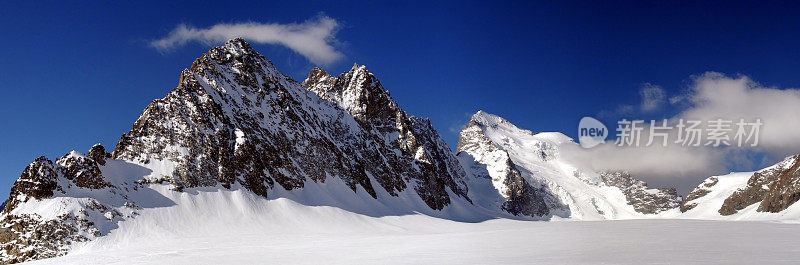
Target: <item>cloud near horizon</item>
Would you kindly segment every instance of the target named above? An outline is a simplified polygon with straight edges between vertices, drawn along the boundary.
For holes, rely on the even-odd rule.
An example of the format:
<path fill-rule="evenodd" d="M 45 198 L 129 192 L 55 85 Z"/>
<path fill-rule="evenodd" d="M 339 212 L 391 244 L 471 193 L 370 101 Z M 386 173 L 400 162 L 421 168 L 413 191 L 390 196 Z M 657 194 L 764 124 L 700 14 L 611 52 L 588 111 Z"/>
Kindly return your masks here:
<path fill-rule="evenodd" d="M 576 150 L 570 153 L 570 158 L 592 168 L 602 170 L 627 170 L 645 179 L 666 184 L 665 178 L 673 179 L 669 183 L 687 188 L 691 188 L 704 178 L 725 173 L 730 169 L 750 171 L 759 169 L 778 162 L 787 156 L 800 153 L 800 119 L 796 118 L 800 110 L 800 89 L 765 87 L 745 76 L 730 77 L 716 72 L 709 72 L 692 77 L 693 83 L 687 93 L 669 99 L 678 98 L 688 104 L 675 116 L 668 118 L 668 124 L 674 126 L 680 119 L 706 121 L 719 119 L 730 120 L 734 123 L 740 119 L 750 122 L 760 119 L 763 124 L 759 132 L 759 141 L 757 146 L 753 147 L 749 145 L 738 147 L 733 139 L 734 130 L 730 135 L 732 145 L 727 147 L 714 147 L 708 146 L 688 147 L 672 143 L 665 147 L 660 145 L 645 147 L 619 147 L 615 145 L 617 124 L 609 124 L 610 136 L 607 143 L 591 149 Z M 642 145 L 648 143 L 649 121 L 648 119 L 641 136 Z M 654 97 L 663 103 L 667 96 L 662 94 Z M 676 139 L 675 130 L 670 130 L 670 139 Z M 644 99 L 648 98 L 646 93 L 642 93 Z M 637 118 L 628 116 L 628 121 Z M 709 139 L 703 138 L 703 145 Z"/>
<path fill-rule="evenodd" d="M 194 41 L 209 44 L 221 43 L 234 38 L 241 37 L 250 42 L 265 44 L 280 45 L 286 47 L 303 56 L 314 64 L 327 65 L 341 59 L 344 55 L 331 45 L 336 41 L 335 35 L 340 25 L 335 19 L 325 16 L 299 23 L 286 24 L 249 22 L 245 23 L 220 23 L 207 28 L 197 28 L 183 24 L 179 25 L 165 37 L 150 42 L 150 46 L 161 51 L 167 51 Z"/>

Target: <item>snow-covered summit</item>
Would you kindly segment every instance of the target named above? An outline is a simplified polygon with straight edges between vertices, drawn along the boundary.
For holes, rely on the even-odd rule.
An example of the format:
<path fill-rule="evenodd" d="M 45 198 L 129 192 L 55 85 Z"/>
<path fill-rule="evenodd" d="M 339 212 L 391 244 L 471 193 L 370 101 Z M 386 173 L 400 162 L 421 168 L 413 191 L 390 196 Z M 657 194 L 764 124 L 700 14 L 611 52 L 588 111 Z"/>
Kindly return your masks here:
<path fill-rule="evenodd" d="M 564 134 L 553 132 L 535 134 L 528 130 L 520 129 L 503 118 L 480 111 L 473 115 L 469 124 L 461 131 L 457 151 L 461 160 L 476 178 L 489 178 L 497 193 L 503 197 L 502 207 L 515 214 L 532 214 L 542 216 L 555 216 L 563 218 L 588 219 L 606 219 L 629 218 L 655 213 L 677 207 L 680 199 L 674 191 L 660 191 L 648 189 L 644 182 L 638 181 L 625 174 L 614 172 L 595 172 L 590 169 L 581 168 L 561 158 L 561 153 L 568 149 L 563 145 L 575 145 L 575 142 Z M 523 211 L 514 209 L 529 209 Z"/>
<path fill-rule="evenodd" d="M 502 124 L 516 129 L 516 126 L 515 126 L 503 118 L 483 111 L 484 110 L 480 110 L 473 114 L 470 119 L 470 122 L 473 122 L 478 125 L 489 127 L 494 127 Z"/>
<path fill-rule="evenodd" d="M 484 131 L 491 131 L 490 134 L 495 135 L 499 134 L 504 135 L 529 135 L 543 141 L 547 141 L 557 145 L 564 143 L 570 142 L 574 143 L 574 141 L 569 137 L 560 132 L 539 132 L 534 134 L 531 130 L 523 129 L 519 128 L 507 120 L 499 116 L 491 114 L 481 110 L 473 114 L 467 127 L 474 126 L 482 127 Z"/>
<path fill-rule="evenodd" d="M 235 56 L 241 56 L 247 54 L 254 54 L 256 53 L 248 43 L 242 38 L 236 38 L 228 41 L 221 46 L 232 55 Z"/>

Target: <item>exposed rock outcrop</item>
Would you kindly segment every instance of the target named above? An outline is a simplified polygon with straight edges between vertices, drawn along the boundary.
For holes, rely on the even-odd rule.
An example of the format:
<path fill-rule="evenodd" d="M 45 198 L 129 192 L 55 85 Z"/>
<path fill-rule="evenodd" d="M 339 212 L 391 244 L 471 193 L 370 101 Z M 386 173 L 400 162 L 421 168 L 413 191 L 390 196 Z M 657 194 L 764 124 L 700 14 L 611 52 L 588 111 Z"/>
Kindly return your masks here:
<path fill-rule="evenodd" d="M 697 206 L 697 203 L 693 202 L 694 200 L 702 197 L 710 193 L 710 188 L 716 185 L 720 180 L 716 177 L 710 177 L 703 182 L 692 190 L 683 201 L 680 208 L 681 212 L 685 212 L 692 209 Z"/>
<path fill-rule="evenodd" d="M 38 214 L 18 208 L 27 202 L 44 200 L 59 195 L 64 195 L 71 189 L 96 190 L 115 187 L 104 179 L 98 162 L 73 150 L 54 162 L 44 157 L 38 158 L 27 167 L 12 187 L 10 196 L 2 213 L 3 217 L 0 221 L 0 263 L 13 263 L 57 256 L 65 253 L 71 244 L 102 235 L 89 219 L 90 211 L 101 215 L 108 212 L 108 208 L 92 199 L 84 199 L 88 203 L 85 209 L 59 215 L 52 219 L 44 218 Z M 100 145 L 95 145 L 90 152 L 96 154 L 104 148 Z M 97 156 L 99 160 L 106 157 L 104 156 Z M 65 203 L 62 208 L 70 208 Z"/>
<path fill-rule="evenodd" d="M 616 171 L 617 172 L 605 172 L 601 173 L 601 178 L 606 185 L 619 188 L 624 193 L 629 204 L 633 206 L 635 211 L 645 214 L 654 214 L 680 206 L 681 198 L 677 193 L 677 191 L 673 188 L 649 189 L 646 182 L 633 178 L 629 173 Z"/>
<path fill-rule="evenodd" d="M 88 157 L 95 161 L 98 165 L 100 165 L 104 166 L 106 163 L 106 159 L 110 158 L 111 154 L 107 152 L 103 146 L 99 144 L 96 144 L 90 148 L 86 155 Z"/>
<path fill-rule="evenodd" d="M 53 196 L 54 192 L 57 187 L 57 181 L 62 173 L 61 168 L 56 165 L 50 160 L 42 156 L 38 158 L 26 167 L 21 175 L 15 182 L 11 189 L 11 193 L 4 209 L 4 213 L 9 212 L 21 203 L 33 199 L 39 200 Z"/>
<path fill-rule="evenodd" d="M 780 212 L 796 202 L 800 199 L 800 155 L 796 155 L 787 158 L 781 162 L 775 165 L 754 173 L 752 177 L 748 180 L 746 187 L 741 188 L 736 191 L 724 201 L 719 213 L 723 215 L 731 215 L 749 206 L 761 202 L 756 211 L 763 212 Z"/>

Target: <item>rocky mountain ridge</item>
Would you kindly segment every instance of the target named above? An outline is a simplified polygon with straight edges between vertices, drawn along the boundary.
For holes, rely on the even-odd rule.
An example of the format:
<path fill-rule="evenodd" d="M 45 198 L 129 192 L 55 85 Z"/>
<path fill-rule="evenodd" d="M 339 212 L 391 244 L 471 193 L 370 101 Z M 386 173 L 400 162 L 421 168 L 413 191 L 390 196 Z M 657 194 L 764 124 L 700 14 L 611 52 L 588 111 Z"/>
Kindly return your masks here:
<path fill-rule="evenodd" d="M 211 49 L 180 73 L 178 85 L 163 98 L 151 101 L 127 133 L 123 134 L 110 154 L 102 145 L 95 145 L 84 154 L 73 151 L 56 160 L 40 157 L 27 166 L 15 183 L 0 215 L 0 263 L 14 263 L 66 254 L 73 245 L 106 236 L 125 222 L 135 222 L 141 211 L 175 207 L 175 197 L 193 196 L 199 192 L 242 191 L 264 199 L 287 198 L 311 205 L 331 206 L 373 215 L 425 214 L 457 220 L 481 221 L 496 218 L 512 218 L 526 220 L 572 219 L 583 220 L 627 219 L 657 216 L 670 217 L 681 210 L 689 211 L 707 194 L 714 194 L 715 183 L 702 183 L 709 191 L 696 188 L 683 204 L 673 189 L 652 189 L 626 172 L 597 172 L 573 164 L 562 157 L 576 142 L 561 133 L 524 131 L 503 118 L 479 110 L 460 133 L 456 153 L 452 152 L 427 119 L 411 116 L 401 109 L 375 75 L 359 64 L 336 77 L 317 67 L 301 83 L 279 72 L 274 65 L 240 38 Z M 764 171 L 740 194 L 732 210 L 760 201 L 766 211 L 781 211 L 797 200 L 797 159 L 770 171 Z M 767 184 L 768 190 L 756 189 Z"/>
<path fill-rule="evenodd" d="M 121 221 L 135 218 L 137 206 L 149 202 L 129 197 L 163 184 L 176 192 L 201 188 L 244 189 L 267 198 L 276 187 L 283 191 L 301 190 L 310 183 L 319 184 L 339 179 L 356 194 L 365 193 L 376 200 L 381 193 L 391 197 L 414 197 L 432 210 L 440 210 L 452 203 L 453 197 L 468 201 L 464 170 L 427 120 L 406 115 L 389 96 L 374 76 L 361 66 L 341 75 L 340 80 L 328 89 L 324 87 L 309 89 L 277 71 L 272 64 L 240 38 L 211 49 L 180 74 L 178 86 L 161 99 L 152 100 L 127 133 L 123 134 L 111 155 L 99 144 L 84 155 L 74 151 L 54 163 L 43 157 L 29 165 L 15 184 L 3 214 L 0 261 L 11 262 L 50 257 L 64 253 L 70 244 L 104 235 Z M 64 233 L 62 241 L 41 237 L 43 224 Z M 50 202 L 64 204 L 55 211 L 58 216 L 40 212 Z M 322 91 L 347 95 L 347 101 L 335 101 Z M 306 85 L 314 84 L 315 78 L 308 78 Z"/>
<path fill-rule="evenodd" d="M 13 263 L 36 259 L 52 257 L 62 254 L 74 243 L 93 239 L 103 234 L 94 220 L 110 221 L 122 214 L 90 197 L 81 199 L 72 205 L 62 200 L 57 200 L 53 203 L 61 202 L 61 208 L 78 207 L 79 211 L 66 211 L 53 213 L 30 210 L 31 207 L 22 207 L 23 204 L 33 204 L 34 208 L 41 201 L 52 198 L 74 195 L 74 190 L 107 190 L 111 196 L 124 200 L 126 187 L 116 186 L 106 181 L 99 168 L 105 165 L 105 160 L 111 156 L 100 144 L 94 146 L 87 152 L 88 156 L 72 151 L 54 162 L 44 157 L 40 157 L 27 166 L 12 188 L 9 198 L 4 206 L 0 223 L 0 262 Z M 51 218 L 44 218 L 48 213 Z"/>
<path fill-rule="evenodd" d="M 175 173 L 165 178 L 177 188 L 221 185 L 227 188 L 236 183 L 264 197 L 276 184 L 287 190 L 302 188 L 306 180 L 324 182 L 328 176 L 342 178 L 356 193 L 361 187 L 374 198 L 377 184 L 393 196 L 411 186 L 432 209 L 440 209 L 449 203 L 449 197 L 444 190 L 447 186 L 455 195 L 465 196 L 464 174 L 460 167 L 439 154 L 447 151 L 428 121 L 407 116 L 388 95 L 373 76 L 363 67 L 356 67 L 341 76 L 344 81 L 337 87 L 340 94 L 357 96 L 342 104 L 312 93 L 290 78 L 279 73 L 273 65 L 240 38 L 210 50 L 181 74 L 179 86 L 163 99 L 155 100 L 146 108 L 129 133 L 123 135 L 113 153 L 113 158 L 146 163 L 153 159 L 176 163 Z M 305 84 L 310 84 L 315 79 L 308 79 Z"/>
<path fill-rule="evenodd" d="M 786 210 L 800 199 L 800 155 L 795 155 L 786 158 L 782 161 L 774 165 L 752 173 L 746 182 L 736 188 L 730 195 L 725 197 L 718 211 L 722 216 L 730 216 L 736 214 L 740 211 L 757 204 L 756 212 L 779 213 Z M 691 192 L 682 206 L 680 211 L 685 212 L 697 206 L 693 201 L 707 196 L 719 181 L 719 177 L 712 177 L 707 179 Z"/>

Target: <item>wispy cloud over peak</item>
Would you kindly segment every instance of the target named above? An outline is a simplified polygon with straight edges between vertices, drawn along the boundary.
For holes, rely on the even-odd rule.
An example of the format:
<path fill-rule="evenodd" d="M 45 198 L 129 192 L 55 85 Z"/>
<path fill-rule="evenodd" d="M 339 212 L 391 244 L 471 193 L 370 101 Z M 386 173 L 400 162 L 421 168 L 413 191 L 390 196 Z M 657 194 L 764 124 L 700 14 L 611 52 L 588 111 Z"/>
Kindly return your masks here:
<path fill-rule="evenodd" d="M 183 24 L 179 25 L 165 37 L 150 42 L 150 46 L 162 51 L 167 51 L 194 41 L 209 44 L 221 43 L 230 39 L 241 37 L 250 42 L 265 44 L 282 45 L 296 52 L 315 64 L 326 65 L 334 62 L 342 58 L 343 54 L 335 49 L 332 45 L 336 40 L 335 35 L 340 25 L 335 19 L 325 16 L 321 16 L 314 19 L 299 23 L 286 24 L 249 22 L 245 23 L 220 23 L 207 28 L 197 28 Z"/>

